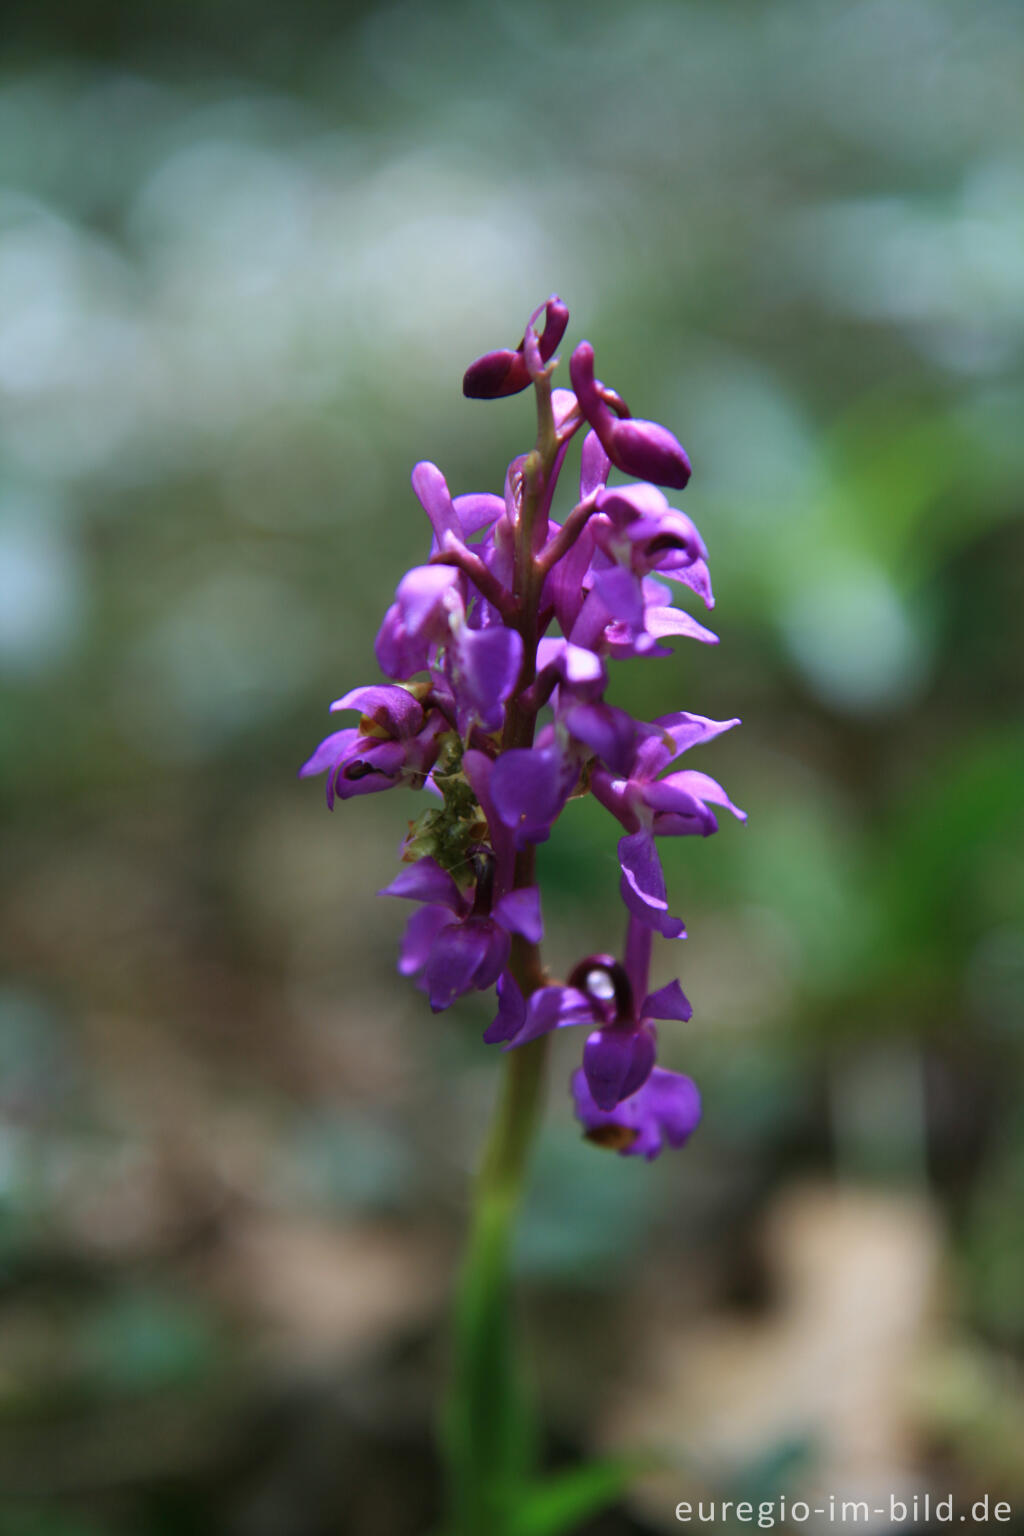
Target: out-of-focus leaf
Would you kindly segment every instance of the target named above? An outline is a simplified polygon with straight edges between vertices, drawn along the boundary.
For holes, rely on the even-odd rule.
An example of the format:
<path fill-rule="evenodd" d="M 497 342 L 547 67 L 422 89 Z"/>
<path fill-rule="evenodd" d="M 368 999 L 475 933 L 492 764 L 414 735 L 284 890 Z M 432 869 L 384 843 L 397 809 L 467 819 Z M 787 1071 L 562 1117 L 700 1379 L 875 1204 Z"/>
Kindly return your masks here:
<path fill-rule="evenodd" d="M 652 1469 L 653 1458 L 634 1457 L 591 1462 L 550 1477 L 528 1493 L 511 1527 L 512 1536 L 562 1536 L 577 1529 L 581 1522 L 600 1512 L 620 1498 L 637 1476 Z"/>

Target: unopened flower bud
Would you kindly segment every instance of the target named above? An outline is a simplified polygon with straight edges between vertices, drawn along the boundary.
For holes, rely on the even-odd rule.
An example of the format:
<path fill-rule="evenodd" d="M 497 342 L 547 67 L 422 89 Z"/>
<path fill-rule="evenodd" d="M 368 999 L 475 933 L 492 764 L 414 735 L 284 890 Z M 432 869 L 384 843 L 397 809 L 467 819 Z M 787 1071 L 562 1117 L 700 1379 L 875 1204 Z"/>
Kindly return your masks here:
<path fill-rule="evenodd" d="M 527 331 L 515 350 L 501 349 L 485 354 L 472 363 L 464 374 L 463 393 L 467 398 L 488 399 L 505 397 L 522 391 L 531 384 L 531 371 L 527 364 L 526 351 L 527 336 L 542 311 L 545 316 L 544 330 L 536 340 L 540 364 L 547 363 L 564 335 L 570 312 L 557 295 L 552 295 L 545 305 L 536 311 L 528 323 Z M 535 372 L 538 366 L 537 359 L 532 358 Z"/>
<path fill-rule="evenodd" d="M 670 431 L 657 423 L 617 415 L 609 399 L 621 410 L 625 409 L 623 402 L 599 385 L 594 376 L 594 351 L 590 343 L 583 341 L 575 348 L 570 361 L 570 376 L 581 408 L 613 465 L 625 473 L 645 481 L 678 489 L 684 488 L 690 479 L 691 467 L 686 451 Z"/>

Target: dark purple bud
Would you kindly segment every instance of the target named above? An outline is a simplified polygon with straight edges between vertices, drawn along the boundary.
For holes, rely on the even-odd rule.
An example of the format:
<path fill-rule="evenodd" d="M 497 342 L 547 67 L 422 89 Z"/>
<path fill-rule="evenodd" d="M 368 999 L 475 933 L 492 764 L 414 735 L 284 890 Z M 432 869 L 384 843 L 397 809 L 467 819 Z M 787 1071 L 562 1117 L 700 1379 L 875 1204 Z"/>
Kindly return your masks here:
<path fill-rule="evenodd" d="M 525 354 L 526 334 L 515 350 L 501 349 L 485 354 L 470 365 L 463 377 L 463 393 L 467 398 L 488 399 L 505 397 L 522 391 L 532 382 Z M 569 311 L 557 295 L 553 295 L 542 308 L 537 310 L 528 323 L 528 331 L 543 310 L 545 317 L 544 329 L 537 341 L 540 359 L 543 364 L 550 359 L 562 338 L 568 325 Z"/>
<path fill-rule="evenodd" d="M 665 428 L 654 422 L 620 417 L 608 402 L 612 400 L 620 411 L 626 409 L 620 399 L 599 385 L 594 376 L 594 352 L 590 342 L 583 341 L 575 348 L 570 361 L 570 377 L 581 408 L 612 464 L 623 472 L 642 480 L 679 489 L 684 488 L 690 479 L 691 467 L 687 454 L 674 436 Z"/>
<path fill-rule="evenodd" d="M 517 393 L 528 387 L 530 381 L 523 355 L 517 350 L 502 349 L 484 355 L 473 362 L 465 372 L 463 380 L 463 393 L 466 398 L 483 399 L 500 398 Z"/>

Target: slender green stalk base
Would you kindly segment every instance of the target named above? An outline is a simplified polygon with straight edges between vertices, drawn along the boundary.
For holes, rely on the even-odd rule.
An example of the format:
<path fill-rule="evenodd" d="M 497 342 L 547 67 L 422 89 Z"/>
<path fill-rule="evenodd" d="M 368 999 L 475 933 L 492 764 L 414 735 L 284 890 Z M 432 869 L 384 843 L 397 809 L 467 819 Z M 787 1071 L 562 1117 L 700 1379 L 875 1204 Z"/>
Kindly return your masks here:
<path fill-rule="evenodd" d="M 510 1302 L 509 1254 L 521 1200 L 529 1152 L 538 1117 L 549 1039 L 544 1036 L 506 1055 L 502 1095 L 482 1162 L 455 1318 L 453 1377 L 445 1427 L 449 1482 L 449 1523 L 444 1536 L 508 1536 L 513 1511 L 530 1470 L 531 1426 L 519 1375 Z"/>

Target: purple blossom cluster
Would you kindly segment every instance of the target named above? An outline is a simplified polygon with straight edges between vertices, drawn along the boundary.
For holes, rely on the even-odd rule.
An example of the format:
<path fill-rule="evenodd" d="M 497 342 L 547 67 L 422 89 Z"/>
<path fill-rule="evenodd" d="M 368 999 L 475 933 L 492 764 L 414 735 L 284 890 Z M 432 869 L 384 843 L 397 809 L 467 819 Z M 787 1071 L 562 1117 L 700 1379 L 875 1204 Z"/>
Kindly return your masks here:
<path fill-rule="evenodd" d="M 688 1140 L 700 1118 L 700 1097 L 691 1079 L 656 1066 L 656 1021 L 689 1020 L 692 1010 L 677 981 L 649 992 L 652 937 L 684 938 L 684 923 L 670 912 L 657 839 L 715 832 L 717 806 L 745 819 L 715 779 L 675 764 L 693 747 L 738 724 L 678 711 L 644 722 L 606 701 L 610 665 L 619 658 L 671 656 L 665 640 L 677 636 L 717 644 L 716 637 L 673 599 L 681 587 L 713 607 L 706 548 L 689 516 L 669 504 L 662 487 L 682 491 L 691 475 L 686 452 L 667 428 L 632 416 L 621 397 L 595 377 L 593 348 L 585 340 L 571 353 L 571 391 L 550 384 L 569 311 L 554 296 L 531 317 L 519 347 L 492 352 L 472 363 L 463 380 L 467 397 L 492 399 L 535 388 L 538 413 L 537 445 L 508 465 L 502 494 L 452 495 L 441 471 L 429 461 L 415 466 L 411 484 L 433 530 L 427 560 L 403 575 L 376 639 L 376 657 L 390 683 L 354 689 L 330 707 L 359 715 L 358 724 L 330 733 L 299 772 L 304 776 L 326 773 L 327 805 L 404 784 L 427 792 L 432 801 L 402 844 L 402 870 L 382 893 L 416 902 L 401 948 L 399 971 L 415 978 L 437 1012 L 471 991 L 495 991 L 497 1012 L 483 1039 L 511 1051 L 556 1029 L 591 1026 L 572 1086 L 577 1115 L 591 1141 L 649 1159 Z M 543 929 L 534 855 L 570 799 L 589 792 L 619 821 L 620 894 L 628 916 L 623 960 L 601 953 L 582 959 L 563 984 L 547 977 L 538 952 Z M 560 522 L 551 513 L 569 444 L 581 435 L 577 498 Z M 608 484 L 614 469 L 630 483 Z"/>

